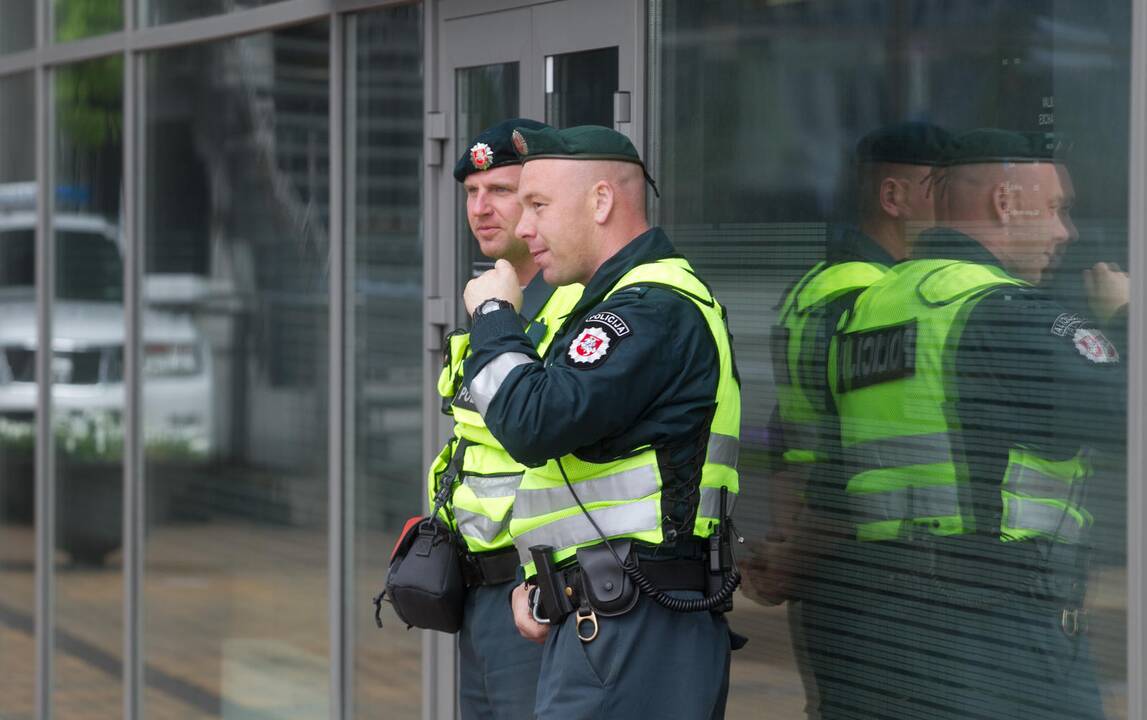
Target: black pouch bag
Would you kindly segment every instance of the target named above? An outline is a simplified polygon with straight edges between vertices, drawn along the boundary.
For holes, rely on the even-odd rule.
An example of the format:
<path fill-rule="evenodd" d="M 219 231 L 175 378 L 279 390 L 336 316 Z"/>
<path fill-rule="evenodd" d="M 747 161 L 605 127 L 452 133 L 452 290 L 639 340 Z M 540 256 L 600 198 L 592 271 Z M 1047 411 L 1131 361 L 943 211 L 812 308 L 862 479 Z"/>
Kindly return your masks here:
<path fill-rule="evenodd" d="M 376 620 L 381 628 L 380 611 L 382 599 L 388 596 L 398 617 L 409 626 L 454 633 L 459 631 L 462 624 L 466 587 L 462 571 L 464 548 L 460 537 L 437 516 L 451 496 L 455 479 L 459 474 L 467 441 L 460 439 L 449 467 L 442 477 L 430 515 L 411 518 L 406 524 L 392 553 L 383 593 L 375 598 Z"/>

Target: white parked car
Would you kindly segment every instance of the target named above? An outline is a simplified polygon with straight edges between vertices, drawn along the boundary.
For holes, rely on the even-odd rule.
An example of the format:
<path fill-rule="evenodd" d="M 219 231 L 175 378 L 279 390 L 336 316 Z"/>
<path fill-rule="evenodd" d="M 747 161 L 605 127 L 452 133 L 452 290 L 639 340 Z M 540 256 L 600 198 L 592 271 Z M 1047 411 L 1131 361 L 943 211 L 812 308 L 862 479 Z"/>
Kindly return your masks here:
<path fill-rule="evenodd" d="M 118 228 L 97 215 L 59 213 L 54 216 L 57 272 L 52 321 L 53 414 L 58 450 L 81 459 L 118 461 L 122 447 L 122 427 L 125 318 L 123 304 L 122 256 Z M 143 313 L 143 437 L 150 454 L 198 459 L 209 458 L 213 448 L 213 374 L 210 349 L 188 313 L 148 310 Z M 29 184 L 0 185 L 0 442 L 13 443 L 29 432 L 36 404 L 35 365 L 36 336 L 34 211 L 13 201 L 14 190 Z"/>

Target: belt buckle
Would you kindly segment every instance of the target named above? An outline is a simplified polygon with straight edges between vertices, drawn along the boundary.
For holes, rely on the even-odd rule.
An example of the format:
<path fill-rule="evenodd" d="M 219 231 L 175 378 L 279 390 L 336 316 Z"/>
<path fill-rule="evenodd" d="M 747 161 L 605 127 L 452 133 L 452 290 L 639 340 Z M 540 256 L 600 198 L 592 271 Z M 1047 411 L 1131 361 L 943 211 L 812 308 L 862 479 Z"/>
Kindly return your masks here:
<path fill-rule="evenodd" d="M 541 604 L 540 588 L 535 585 L 530 587 L 527 596 L 531 614 L 534 621 L 540 624 L 547 625 L 551 624 L 551 619 L 540 616 L 539 611 Z"/>
<path fill-rule="evenodd" d="M 1062 608 L 1060 621 L 1061 629 L 1067 637 L 1072 638 L 1076 637 L 1087 629 L 1087 613 L 1086 609 L 1078 608 Z"/>

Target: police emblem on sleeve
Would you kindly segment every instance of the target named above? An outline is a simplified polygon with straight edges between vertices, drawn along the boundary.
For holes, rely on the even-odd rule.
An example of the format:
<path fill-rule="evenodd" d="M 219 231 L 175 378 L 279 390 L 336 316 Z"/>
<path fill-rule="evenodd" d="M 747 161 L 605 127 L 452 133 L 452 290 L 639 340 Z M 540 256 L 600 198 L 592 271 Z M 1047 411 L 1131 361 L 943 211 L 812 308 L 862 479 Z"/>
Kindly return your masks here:
<path fill-rule="evenodd" d="M 1119 363 L 1119 355 L 1113 344 L 1100 332 L 1093 328 L 1080 328 L 1075 331 L 1073 338 L 1073 343 L 1077 351 L 1085 358 L 1091 362 L 1099 364 Z"/>
<path fill-rule="evenodd" d="M 583 329 L 570 344 L 567 354 L 576 365 L 592 366 L 603 360 L 608 353 L 611 343 L 608 333 L 601 327 L 591 326 Z"/>
<path fill-rule="evenodd" d="M 471 162 L 474 168 L 481 171 L 489 169 L 493 162 L 494 158 L 494 154 L 490 146 L 486 143 L 478 142 L 471 147 L 469 153 Z"/>

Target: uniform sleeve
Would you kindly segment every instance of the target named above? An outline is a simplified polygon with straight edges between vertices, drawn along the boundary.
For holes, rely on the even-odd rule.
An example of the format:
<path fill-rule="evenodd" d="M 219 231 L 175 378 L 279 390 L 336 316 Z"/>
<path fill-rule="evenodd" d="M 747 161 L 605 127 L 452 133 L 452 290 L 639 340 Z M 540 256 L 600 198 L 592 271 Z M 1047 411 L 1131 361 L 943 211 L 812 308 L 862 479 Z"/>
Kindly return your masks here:
<path fill-rule="evenodd" d="M 959 398 L 959 418 L 965 431 L 1005 438 L 1009 444 L 1021 444 L 1040 449 L 1047 456 L 1066 460 L 1082 447 L 1102 445 L 1121 434 L 1126 415 L 1125 357 L 1104 331 L 1084 316 L 1067 309 L 1036 291 L 1007 289 L 996 291 L 981 301 L 969 315 L 960 340 L 956 364 Z"/>
<path fill-rule="evenodd" d="M 661 446 L 676 443 L 703 427 L 715 402 L 718 366 L 715 344 L 699 310 L 690 301 L 670 291 L 656 288 L 635 288 L 618 293 L 588 312 L 581 324 L 554 342 L 545 365 L 529 347 L 524 335 L 498 315 L 510 311 L 499 311 L 478 319 L 472 334 L 472 354 L 465 367 L 471 393 L 490 430 L 517 461 L 538 466 L 547 460 L 593 446 L 614 449 L 618 454 L 646 445 Z M 607 459 L 579 453 L 585 460 L 600 461 Z"/>

